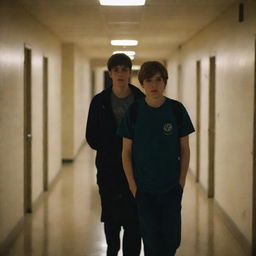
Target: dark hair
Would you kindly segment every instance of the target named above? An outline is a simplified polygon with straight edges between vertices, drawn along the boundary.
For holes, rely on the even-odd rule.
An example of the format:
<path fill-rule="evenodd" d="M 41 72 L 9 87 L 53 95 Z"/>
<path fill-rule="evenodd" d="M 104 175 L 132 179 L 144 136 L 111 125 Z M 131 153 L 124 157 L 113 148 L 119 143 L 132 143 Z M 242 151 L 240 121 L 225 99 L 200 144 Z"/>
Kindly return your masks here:
<path fill-rule="evenodd" d="M 126 55 L 122 53 L 117 53 L 119 54 L 115 54 L 111 56 L 108 60 L 107 65 L 109 71 L 111 71 L 112 68 L 118 66 L 118 65 L 122 65 L 131 69 L 132 67 L 132 63 L 130 58 Z"/>
<path fill-rule="evenodd" d="M 161 76 L 165 83 L 166 85 L 168 78 L 168 74 L 167 70 L 164 65 L 157 61 L 150 61 L 143 63 L 141 67 L 138 75 L 138 79 L 141 85 L 142 85 L 144 80 L 150 78 L 154 76 L 155 74 L 160 73 Z"/>

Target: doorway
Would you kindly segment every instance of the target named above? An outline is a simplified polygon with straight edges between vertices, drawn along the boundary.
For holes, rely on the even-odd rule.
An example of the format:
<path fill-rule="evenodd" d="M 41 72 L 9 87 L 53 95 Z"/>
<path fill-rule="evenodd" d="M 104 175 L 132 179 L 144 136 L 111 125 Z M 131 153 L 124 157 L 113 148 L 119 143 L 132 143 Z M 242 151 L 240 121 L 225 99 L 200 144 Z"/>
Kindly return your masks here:
<path fill-rule="evenodd" d="M 48 189 L 48 59 L 47 57 L 43 57 L 43 185 L 44 191 L 47 191 Z"/>
<path fill-rule="evenodd" d="M 109 75 L 109 72 L 108 71 L 104 71 L 104 89 L 106 89 L 112 86 L 112 80 Z"/>
<path fill-rule="evenodd" d="M 216 58 L 214 57 L 210 57 L 209 64 L 209 144 L 208 157 L 209 161 L 208 180 L 208 196 L 209 198 L 213 198 L 214 196 L 215 174 L 214 170 L 215 166 L 214 162 L 215 158 L 215 104 L 216 76 Z"/>
<path fill-rule="evenodd" d="M 32 52 L 30 48 L 26 47 L 24 49 L 24 213 L 32 213 L 32 172 L 31 168 L 32 154 L 32 135 L 31 112 L 31 64 Z"/>
<path fill-rule="evenodd" d="M 199 182 L 200 174 L 200 124 L 201 106 L 201 63 L 202 62 L 198 61 L 196 63 L 196 176 L 195 178 L 196 182 Z"/>

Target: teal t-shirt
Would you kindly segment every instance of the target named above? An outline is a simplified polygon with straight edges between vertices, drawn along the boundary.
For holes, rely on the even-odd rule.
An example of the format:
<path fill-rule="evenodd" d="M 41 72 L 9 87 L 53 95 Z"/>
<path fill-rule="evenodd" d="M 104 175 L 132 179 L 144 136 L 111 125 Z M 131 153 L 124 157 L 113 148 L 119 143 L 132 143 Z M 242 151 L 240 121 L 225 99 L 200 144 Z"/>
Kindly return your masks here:
<path fill-rule="evenodd" d="M 143 192 L 156 194 L 166 192 L 173 187 L 178 184 L 180 175 L 180 138 L 194 132 L 194 128 L 189 116 L 185 108 L 181 103 L 177 102 L 179 109 L 175 114 L 174 112 L 172 100 L 167 97 L 165 101 L 160 107 L 156 108 L 149 106 L 143 98 L 137 102 L 137 107 L 136 120 L 132 120 L 133 118 L 130 112 L 132 108 L 129 108 L 121 122 L 117 132 L 119 136 L 128 138 L 133 140 L 132 149 L 132 158 L 134 177 L 138 188 Z M 178 127 L 177 112 L 180 115 L 179 120 L 179 129 Z"/>

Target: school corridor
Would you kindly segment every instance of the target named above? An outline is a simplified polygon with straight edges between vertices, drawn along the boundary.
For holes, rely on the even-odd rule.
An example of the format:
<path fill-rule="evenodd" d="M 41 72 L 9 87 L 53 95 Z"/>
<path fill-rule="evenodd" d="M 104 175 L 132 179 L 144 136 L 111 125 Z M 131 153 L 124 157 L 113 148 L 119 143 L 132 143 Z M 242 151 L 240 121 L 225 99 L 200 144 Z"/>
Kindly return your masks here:
<path fill-rule="evenodd" d="M 188 111 L 196 130 L 190 137 L 191 158 L 187 183 L 184 193 L 182 219 L 183 224 L 182 245 L 177 256 L 256 256 L 256 0 L 140 0 L 140 4 L 132 0 L 117 0 L 117 7 L 114 0 L 109 4 L 104 0 L 0 0 L 0 256 L 103 256 L 106 249 L 102 225 L 99 221 L 100 207 L 96 183 L 95 154 L 85 141 L 85 130 L 88 110 L 92 97 L 110 85 L 106 64 L 107 60 L 113 53 L 123 51 L 132 59 L 133 67 L 130 82 L 143 91 L 136 76 L 143 62 L 156 59 L 166 66 L 169 76 L 165 92 L 167 97 L 181 101 Z"/>
<path fill-rule="evenodd" d="M 106 244 L 103 229 L 103 225 L 99 222 L 100 214 L 100 208 L 97 187 L 95 184 L 95 176 L 94 155 L 88 146 L 84 145 L 74 163 L 67 163 L 63 165 L 61 175 L 51 191 L 44 195 L 41 202 L 36 208 L 33 215 L 26 215 L 24 227 L 5 256 L 35 256 L 39 255 L 46 256 L 102 256 L 106 255 Z M 238 239 L 230 230 L 226 224 L 221 213 L 214 206 L 213 200 L 206 198 L 204 192 L 200 190 L 199 186 L 195 184 L 193 178 L 189 175 L 184 193 L 183 201 L 182 220 L 183 224 L 182 239 L 182 244 L 176 256 L 245 256 L 247 255 L 239 243 Z"/>

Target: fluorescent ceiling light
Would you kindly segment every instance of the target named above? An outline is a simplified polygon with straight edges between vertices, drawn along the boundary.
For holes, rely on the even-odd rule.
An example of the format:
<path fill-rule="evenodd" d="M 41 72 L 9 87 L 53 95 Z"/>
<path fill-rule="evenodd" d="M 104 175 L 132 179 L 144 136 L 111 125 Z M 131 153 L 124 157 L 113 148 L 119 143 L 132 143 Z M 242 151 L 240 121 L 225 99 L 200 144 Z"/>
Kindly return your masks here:
<path fill-rule="evenodd" d="M 140 65 L 133 65 L 132 68 L 132 70 L 140 70 Z"/>
<path fill-rule="evenodd" d="M 116 54 L 121 53 L 125 54 L 129 56 L 134 56 L 136 53 L 133 51 L 114 51 L 113 54 Z"/>
<path fill-rule="evenodd" d="M 138 41 L 136 40 L 111 40 L 111 45 L 118 46 L 134 46 L 138 45 Z"/>
<path fill-rule="evenodd" d="M 101 5 L 116 6 L 140 6 L 145 5 L 145 1 L 147 0 L 99 0 Z"/>

